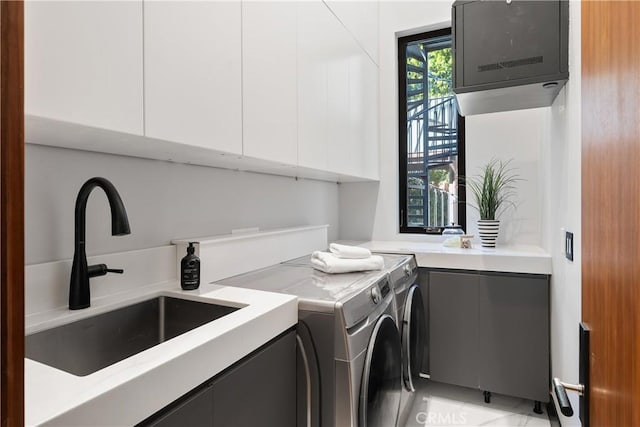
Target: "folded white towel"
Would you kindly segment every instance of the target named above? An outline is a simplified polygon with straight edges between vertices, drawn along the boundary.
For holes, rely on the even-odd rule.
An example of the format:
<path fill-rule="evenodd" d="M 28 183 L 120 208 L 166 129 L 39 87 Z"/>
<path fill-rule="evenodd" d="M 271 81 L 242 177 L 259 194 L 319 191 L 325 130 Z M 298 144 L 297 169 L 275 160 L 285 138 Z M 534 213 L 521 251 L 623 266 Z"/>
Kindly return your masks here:
<path fill-rule="evenodd" d="M 359 259 L 368 258 L 372 255 L 370 250 L 362 247 L 344 245 L 335 243 L 331 243 L 329 247 L 330 252 L 339 258 L 352 259 Z"/>
<path fill-rule="evenodd" d="M 382 257 L 377 255 L 370 256 L 369 258 L 353 259 L 338 258 L 332 253 L 316 251 L 312 254 L 311 261 L 313 268 L 328 273 L 343 273 L 373 270 L 381 270 L 384 266 L 384 261 Z"/>

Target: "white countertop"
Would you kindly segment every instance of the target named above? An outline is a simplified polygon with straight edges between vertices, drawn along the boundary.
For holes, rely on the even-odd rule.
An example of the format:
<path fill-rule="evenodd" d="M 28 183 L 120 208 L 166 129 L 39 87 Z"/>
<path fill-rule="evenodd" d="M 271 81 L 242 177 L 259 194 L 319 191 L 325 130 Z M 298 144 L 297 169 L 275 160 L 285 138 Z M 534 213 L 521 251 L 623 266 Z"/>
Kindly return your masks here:
<path fill-rule="evenodd" d="M 297 299 L 293 296 L 218 285 L 202 285 L 198 291 L 183 292 L 176 280 L 162 281 L 175 276 L 175 247 L 162 247 L 132 252 L 93 257 L 90 262 L 121 266 L 127 270 L 127 276 L 97 278 L 92 285 L 92 308 L 71 312 L 65 307 L 70 260 L 27 267 L 27 302 L 26 333 L 32 333 L 163 295 L 211 302 L 244 308 L 84 377 L 79 377 L 25 358 L 25 413 L 27 425 L 90 426 L 98 423 L 102 425 L 132 425 L 141 421 L 258 348 L 297 323 Z M 484 249 L 477 246 L 472 249 L 444 248 L 441 243 L 398 241 L 371 241 L 357 244 L 379 252 L 415 254 L 419 267 L 541 274 L 551 274 L 551 256 L 542 249 L 534 246 L 502 246 L 495 249 Z M 136 286 L 151 278 L 161 283 Z M 159 271 L 158 265 L 168 267 Z"/>
<path fill-rule="evenodd" d="M 72 312 L 65 308 L 35 314 L 26 317 L 26 328 L 28 334 L 162 295 L 217 303 L 242 308 L 230 314 L 84 377 L 76 376 L 25 358 L 25 412 L 27 425 L 87 426 L 94 425 L 132 425 L 139 422 L 258 348 L 297 323 L 297 300 L 294 296 L 216 285 L 202 285 L 199 290 L 184 292 L 176 281 L 142 287 L 93 300 L 91 308 Z"/>
<path fill-rule="evenodd" d="M 442 243 L 426 242 L 394 241 L 371 241 L 358 244 L 376 252 L 415 254 L 417 262 L 419 267 L 502 272 L 537 274 L 543 274 L 548 275 L 552 274 L 552 265 L 551 256 L 540 247 L 532 246 L 499 246 L 495 249 L 483 248 L 478 244 L 470 249 L 452 248 L 444 247 Z"/>

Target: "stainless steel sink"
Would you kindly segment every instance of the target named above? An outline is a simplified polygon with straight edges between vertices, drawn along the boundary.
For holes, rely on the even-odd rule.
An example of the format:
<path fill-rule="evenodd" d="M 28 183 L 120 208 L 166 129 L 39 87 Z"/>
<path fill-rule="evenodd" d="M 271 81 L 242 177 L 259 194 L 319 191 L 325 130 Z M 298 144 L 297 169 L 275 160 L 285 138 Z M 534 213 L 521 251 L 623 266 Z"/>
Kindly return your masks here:
<path fill-rule="evenodd" d="M 176 298 L 161 296 L 149 300 L 26 336 L 26 357 L 78 376 L 85 376 L 219 318 L 238 310 L 238 308 Z"/>

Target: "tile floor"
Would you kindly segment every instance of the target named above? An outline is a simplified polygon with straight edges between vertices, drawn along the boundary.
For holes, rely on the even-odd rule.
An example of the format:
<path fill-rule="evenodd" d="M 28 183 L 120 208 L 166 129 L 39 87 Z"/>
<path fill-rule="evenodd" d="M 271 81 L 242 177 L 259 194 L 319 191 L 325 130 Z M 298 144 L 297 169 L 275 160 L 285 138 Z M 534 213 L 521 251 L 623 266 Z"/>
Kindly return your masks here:
<path fill-rule="evenodd" d="M 543 405 L 544 413 L 540 415 L 533 412 L 533 401 L 494 394 L 492 396 L 490 404 L 484 403 L 482 391 L 427 381 L 422 381 L 418 386 L 415 400 L 411 412 L 407 418 L 406 427 L 438 426 L 446 427 L 455 426 L 484 426 L 517 427 L 523 426 L 532 427 L 551 427 L 544 403 Z"/>

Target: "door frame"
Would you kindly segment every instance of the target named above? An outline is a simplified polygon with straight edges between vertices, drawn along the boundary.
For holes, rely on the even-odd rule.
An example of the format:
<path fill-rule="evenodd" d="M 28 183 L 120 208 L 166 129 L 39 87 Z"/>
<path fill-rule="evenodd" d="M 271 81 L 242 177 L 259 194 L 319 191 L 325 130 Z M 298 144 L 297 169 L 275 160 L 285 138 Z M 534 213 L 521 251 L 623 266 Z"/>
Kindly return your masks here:
<path fill-rule="evenodd" d="M 0 6 L 0 188 L 1 192 L 0 213 L 0 235 L 2 236 L 0 248 L 0 362 L 0 426 L 24 426 L 24 268 L 25 264 L 24 247 L 24 5 L 23 1 L 1 1 Z"/>

